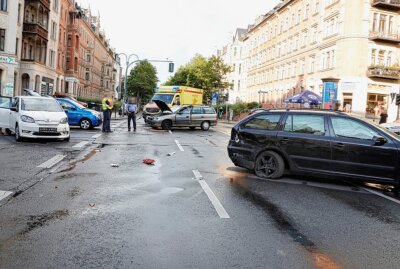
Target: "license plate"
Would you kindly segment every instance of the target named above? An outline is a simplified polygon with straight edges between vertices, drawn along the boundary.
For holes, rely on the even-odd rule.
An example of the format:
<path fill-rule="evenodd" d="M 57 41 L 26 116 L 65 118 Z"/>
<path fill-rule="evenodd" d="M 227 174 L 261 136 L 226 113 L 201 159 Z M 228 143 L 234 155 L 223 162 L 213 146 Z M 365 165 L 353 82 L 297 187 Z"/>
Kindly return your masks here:
<path fill-rule="evenodd" d="M 57 128 L 44 128 L 40 127 L 39 130 L 39 132 L 46 133 L 55 133 L 57 132 Z"/>

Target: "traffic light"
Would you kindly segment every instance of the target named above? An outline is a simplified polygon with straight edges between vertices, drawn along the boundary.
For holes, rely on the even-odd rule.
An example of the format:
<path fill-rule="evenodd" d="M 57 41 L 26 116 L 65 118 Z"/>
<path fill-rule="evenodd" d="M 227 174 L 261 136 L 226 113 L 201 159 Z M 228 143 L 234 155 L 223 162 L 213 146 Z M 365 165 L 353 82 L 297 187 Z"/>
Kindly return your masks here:
<path fill-rule="evenodd" d="M 397 94 L 396 97 L 396 105 L 400 105 L 400 94 Z"/>
<path fill-rule="evenodd" d="M 169 72 L 172 73 L 174 72 L 174 63 L 169 63 Z"/>

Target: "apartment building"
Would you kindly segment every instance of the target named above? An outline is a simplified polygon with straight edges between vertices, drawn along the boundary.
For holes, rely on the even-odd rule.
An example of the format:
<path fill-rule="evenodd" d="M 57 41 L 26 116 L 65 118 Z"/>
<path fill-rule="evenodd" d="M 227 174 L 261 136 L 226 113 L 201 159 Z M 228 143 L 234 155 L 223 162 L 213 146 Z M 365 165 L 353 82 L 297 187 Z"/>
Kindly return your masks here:
<path fill-rule="evenodd" d="M 18 71 L 19 59 L 19 54 L 21 43 L 23 15 L 23 0 L 0 0 L 0 95 L 7 96 L 13 96 L 18 85 L 19 69 Z"/>
<path fill-rule="evenodd" d="M 285 106 L 284 100 L 307 89 L 323 96 L 324 107 L 328 108 L 338 100 L 342 109 L 346 107 L 355 113 L 372 118 L 376 112 L 376 107 L 388 110 L 389 121 L 395 120 L 397 113 L 397 107 L 393 101 L 395 94 L 399 93 L 400 65 L 400 38 L 399 34 L 400 24 L 400 1 L 394 0 L 284 0 L 268 13 L 260 17 L 249 28 L 244 43 L 249 56 L 246 60 L 247 74 L 246 101 L 259 101 L 265 105 L 280 107 Z"/>
<path fill-rule="evenodd" d="M 230 66 L 232 71 L 226 75 L 226 80 L 229 82 L 231 86 L 228 92 L 229 96 L 228 102 L 230 103 L 243 102 L 247 101 L 246 88 L 247 68 L 246 64 L 246 60 L 248 57 L 244 40 L 246 39 L 247 35 L 247 29 L 237 28 L 234 37 L 233 35 L 232 43 L 228 44 L 218 51 L 217 55 L 223 59 L 224 63 Z"/>
<path fill-rule="evenodd" d="M 54 87 L 57 75 L 56 70 L 56 53 L 58 50 L 58 25 L 60 12 L 59 11 L 59 0 L 54 0 L 50 2 L 50 0 L 25 0 L 24 7 L 22 41 L 22 48 L 20 70 L 21 88 L 19 93 L 22 94 L 24 89 L 28 89 L 33 90 L 43 95 L 52 95 L 55 91 Z"/>

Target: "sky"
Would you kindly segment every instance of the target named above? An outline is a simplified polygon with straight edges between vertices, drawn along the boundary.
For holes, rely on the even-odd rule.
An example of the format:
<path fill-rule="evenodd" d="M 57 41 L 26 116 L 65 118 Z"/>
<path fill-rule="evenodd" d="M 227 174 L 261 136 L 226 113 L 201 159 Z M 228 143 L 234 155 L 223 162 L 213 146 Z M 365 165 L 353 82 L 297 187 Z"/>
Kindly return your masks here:
<path fill-rule="evenodd" d="M 142 59 L 171 60 L 175 62 L 175 71 L 182 65 L 186 65 L 197 53 L 207 57 L 216 54 L 217 50 L 230 42 L 237 28 L 244 28 L 253 23 L 257 17 L 266 13 L 281 1 L 278 0 L 146 0 L 75 0 L 84 8 L 90 7 L 93 15 L 100 14 L 102 27 L 110 41 L 111 46 L 115 48 L 117 53 L 136 54 Z M 157 68 L 159 78 L 161 83 L 165 82 L 172 74 L 168 72 L 168 63 L 154 64 Z M 121 61 L 126 62 L 123 56 Z"/>

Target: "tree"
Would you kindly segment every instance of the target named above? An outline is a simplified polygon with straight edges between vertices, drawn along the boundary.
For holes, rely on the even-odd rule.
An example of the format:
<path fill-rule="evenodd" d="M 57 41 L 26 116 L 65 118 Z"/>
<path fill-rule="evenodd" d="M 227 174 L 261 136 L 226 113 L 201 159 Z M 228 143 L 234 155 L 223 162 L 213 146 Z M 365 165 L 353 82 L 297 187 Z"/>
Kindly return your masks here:
<path fill-rule="evenodd" d="M 157 71 L 155 67 L 151 63 L 146 60 L 143 60 L 138 63 L 131 71 L 128 77 L 127 82 L 127 92 L 128 96 L 134 96 L 139 98 L 137 99 L 150 99 L 154 93 L 154 90 L 157 86 L 158 79 L 157 75 Z"/>
<path fill-rule="evenodd" d="M 227 73 L 231 71 L 230 67 L 224 64 L 221 58 L 216 56 L 213 56 L 208 59 L 200 55 L 196 55 L 189 63 L 184 66 L 179 68 L 175 75 L 171 77 L 165 84 L 170 86 L 173 85 L 188 86 L 203 89 L 204 91 L 204 100 L 210 100 L 212 91 L 213 92 L 220 89 L 225 89 L 229 87 L 229 83 L 224 80 Z"/>

